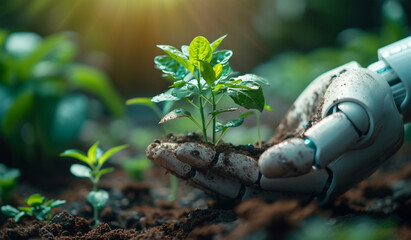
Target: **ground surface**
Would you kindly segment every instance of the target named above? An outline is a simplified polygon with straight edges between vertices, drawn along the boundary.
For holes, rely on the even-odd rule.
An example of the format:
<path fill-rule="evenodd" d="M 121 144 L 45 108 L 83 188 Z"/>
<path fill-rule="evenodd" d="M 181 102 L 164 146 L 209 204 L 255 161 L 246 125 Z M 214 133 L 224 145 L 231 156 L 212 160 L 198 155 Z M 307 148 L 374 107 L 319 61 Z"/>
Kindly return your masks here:
<path fill-rule="evenodd" d="M 275 237 L 289 239 L 319 239 L 318 236 L 331 237 L 357 236 L 363 237 L 357 239 L 411 239 L 411 163 L 410 158 L 411 150 L 406 146 L 378 172 L 342 196 L 333 204 L 320 208 L 314 201 L 302 206 L 295 200 L 280 201 L 269 203 L 259 198 L 239 203 L 230 202 L 218 203 L 200 191 L 180 182 L 179 199 L 174 203 L 167 202 L 168 188 L 168 177 L 163 169 L 155 167 L 149 171 L 145 182 L 137 183 L 130 180 L 120 169 L 102 178 L 100 187 L 110 191 L 110 201 L 101 214 L 102 223 L 94 230 L 89 227 L 92 222 L 92 210 L 86 201 L 86 196 L 91 186 L 85 179 L 68 178 L 61 188 L 39 189 L 26 182 L 20 184 L 11 203 L 16 206 L 23 204 L 23 199 L 32 193 L 39 192 L 49 197 L 67 200 L 67 204 L 55 211 L 56 215 L 48 224 L 26 217 L 18 223 L 0 216 L 0 239 L 207 239 L 271 239 Z M 365 228 L 358 229 L 354 226 L 366 222 Z"/>

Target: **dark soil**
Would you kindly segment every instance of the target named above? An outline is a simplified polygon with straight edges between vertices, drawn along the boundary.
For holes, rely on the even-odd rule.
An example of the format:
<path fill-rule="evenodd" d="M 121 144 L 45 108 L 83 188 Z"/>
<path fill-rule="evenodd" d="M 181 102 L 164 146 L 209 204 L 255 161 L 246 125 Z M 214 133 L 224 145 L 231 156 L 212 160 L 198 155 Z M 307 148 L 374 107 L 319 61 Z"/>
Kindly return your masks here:
<path fill-rule="evenodd" d="M 51 198 L 66 199 L 67 203 L 62 208 L 54 209 L 56 213 L 49 223 L 41 222 L 26 216 L 18 224 L 11 219 L 0 218 L 0 239 L 216 239 L 247 239 L 281 239 L 300 229 L 315 216 L 332 222 L 331 227 L 348 223 L 356 219 L 367 217 L 377 221 L 390 220 L 394 219 L 396 226 L 391 234 L 402 239 L 411 239 L 411 163 L 406 162 L 411 152 L 406 146 L 378 172 L 342 196 L 337 201 L 326 207 L 320 207 L 314 202 L 302 206 L 297 200 L 285 200 L 273 202 L 267 202 L 261 199 L 248 200 L 237 204 L 228 202 L 221 203 L 211 199 L 202 192 L 185 184 L 180 185 L 179 201 L 173 203 L 166 201 L 168 185 L 165 170 L 155 167 L 148 172 L 147 181 L 141 183 L 133 182 L 119 169 L 102 179 L 101 187 L 109 191 L 110 197 L 108 205 L 100 214 L 102 223 L 96 229 L 91 229 L 92 219 L 92 208 L 87 204 L 86 196 L 91 186 L 87 181 L 70 178 L 67 188 L 58 190 L 34 189 L 26 182 L 18 188 L 12 204 L 16 206 L 22 204 L 22 199 L 37 190 Z"/>

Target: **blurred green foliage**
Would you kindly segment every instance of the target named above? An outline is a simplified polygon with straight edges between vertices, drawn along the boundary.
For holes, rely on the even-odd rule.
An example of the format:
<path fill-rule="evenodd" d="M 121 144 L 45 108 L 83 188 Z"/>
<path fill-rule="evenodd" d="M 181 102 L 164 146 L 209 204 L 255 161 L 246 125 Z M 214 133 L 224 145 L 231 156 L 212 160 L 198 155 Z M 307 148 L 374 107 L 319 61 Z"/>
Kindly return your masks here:
<path fill-rule="evenodd" d="M 339 47 L 323 47 L 315 49 L 307 53 L 295 51 L 286 51 L 277 55 L 270 60 L 257 67 L 254 72 L 268 79 L 272 87 L 268 91 L 273 91 L 273 95 L 279 95 L 291 100 L 295 99 L 310 82 L 319 75 L 328 71 L 336 67 L 351 61 L 356 61 L 365 67 L 373 62 L 377 61 L 377 50 L 385 45 L 396 41 L 406 36 L 408 29 L 406 25 L 406 16 L 401 4 L 395 0 L 388 0 L 382 5 L 381 14 L 382 24 L 378 31 L 368 31 L 355 28 L 346 29 L 339 33 L 336 40 Z"/>
<path fill-rule="evenodd" d="M 302 228 L 288 235 L 285 239 L 292 240 L 298 240 L 302 239 L 307 240 L 326 240 L 330 239 L 337 240 L 343 240 L 347 239 L 354 240 L 380 240 L 397 239 L 395 232 L 396 232 L 396 223 L 393 219 L 377 220 L 365 216 L 363 217 L 358 217 L 352 221 L 348 222 L 333 223 L 332 221 L 317 217 L 313 217 L 306 220 Z"/>
<path fill-rule="evenodd" d="M 124 107 L 122 98 L 114 89 L 106 75 L 97 69 L 75 62 L 77 46 L 71 37 L 71 33 L 60 33 L 44 38 L 34 33 L 26 32 L 8 33 L 4 30 L 0 30 L 0 142 L 4 143 L 0 147 L 3 151 L 12 149 L 8 161 L 21 162 L 25 159 L 29 159 L 37 161 L 53 157 L 66 146 L 74 141 L 81 130 L 84 123 L 88 120 L 95 117 L 90 114 L 92 101 L 88 96 L 94 97 L 102 101 L 112 116 L 117 117 L 124 115 Z"/>
<path fill-rule="evenodd" d="M 122 165 L 123 168 L 132 179 L 136 181 L 143 181 L 145 172 L 152 166 L 152 162 L 146 158 L 144 157 L 140 157 L 142 158 L 133 159 L 129 159 L 125 161 Z"/>
<path fill-rule="evenodd" d="M 0 163 L 0 204 L 6 203 L 10 200 L 12 192 L 14 188 L 17 183 L 17 179 L 18 179 L 20 175 L 20 171 L 18 169 L 12 168 L 8 168 L 3 164 Z"/>

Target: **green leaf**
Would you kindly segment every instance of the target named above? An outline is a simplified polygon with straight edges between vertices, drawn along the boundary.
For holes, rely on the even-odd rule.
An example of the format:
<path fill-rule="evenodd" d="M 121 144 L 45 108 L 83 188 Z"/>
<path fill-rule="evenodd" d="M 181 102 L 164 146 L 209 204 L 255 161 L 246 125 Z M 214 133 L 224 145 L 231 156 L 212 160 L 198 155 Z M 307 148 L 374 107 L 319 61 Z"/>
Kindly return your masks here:
<path fill-rule="evenodd" d="M 9 205 L 6 205 L 1 207 L 1 212 L 8 217 L 15 217 L 20 211 L 17 209 Z"/>
<path fill-rule="evenodd" d="M 264 106 L 264 110 L 271 112 L 274 112 L 274 110 L 269 104 L 265 103 Z"/>
<path fill-rule="evenodd" d="M 34 213 L 35 218 L 39 220 L 40 221 L 44 221 L 48 219 L 51 213 L 51 209 L 53 208 L 49 207 L 45 206 L 47 207 L 42 207 L 40 210 L 40 211 Z"/>
<path fill-rule="evenodd" d="M 99 171 L 93 174 L 96 176 L 97 180 L 98 179 L 103 175 L 107 174 L 115 170 L 113 169 L 115 168 L 106 168 L 102 169 Z"/>
<path fill-rule="evenodd" d="M 219 38 L 212 43 L 211 44 L 211 50 L 213 51 L 218 48 L 218 47 L 223 40 L 227 37 L 227 34 Z"/>
<path fill-rule="evenodd" d="M 9 34 L 11 35 L 3 35 L 3 38 L 7 37 L 8 38 L 2 41 L 6 40 L 4 46 L 5 51 L 9 54 L 13 56 L 15 58 L 23 59 L 30 55 L 42 41 L 42 39 L 38 34 L 30 32 L 17 32 L 13 33 Z M 3 34 L 7 34 L 3 31 L 2 32 Z"/>
<path fill-rule="evenodd" d="M 189 58 L 191 62 L 194 66 L 199 66 L 199 61 L 203 61 L 210 62 L 212 57 L 212 52 L 209 41 L 205 38 L 205 37 L 199 36 L 195 38 L 194 38 L 190 44 L 189 49 Z"/>
<path fill-rule="evenodd" d="M 110 113 L 116 117 L 123 116 L 125 112 L 124 101 L 121 95 L 116 91 L 109 78 L 104 73 L 99 70 L 95 68 L 83 65 L 74 65 L 68 69 L 67 68 L 66 74 L 68 81 L 69 86 L 74 90 L 79 90 L 84 91 L 96 97 L 102 101 L 110 112 Z"/>
<path fill-rule="evenodd" d="M 99 143 L 98 141 L 94 143 L 89 149 L 87 155 L 88 155 L 87 157 L 88 159 L 93 165 L 90 166 L 96 166 L 97 164 L 96 165 L 98 158 L 96 158 L 96 150 L 98 147 Z"/>
<path fill-rule="evenodd" d="M 154 107 L 155 105 L 156 104 L 151 101 L 151 98 L 134 98 L 130 99 L 126 101 L 126 105 L 142 105 L 150 107 Z"/>
<path fill-rule="evenodd" d="M 70 172 L 77 177 L 87 177 L 91 179 L 92 178 L 91 171 L 93 170 L 86 166 L 78 164 L 72 164 L 70 168 Z"/>
<path fill-rule="evenodd" d="M 112 148 L 105 152 L 100 158 L 98 162 L 98 164 L 100 167 L 113 155 L 119 151 L 123 149 L 128 147 L 128 145 L 121 145 Z"/>
<path fill-rule="evenodd" d="M 84 124 L 89 118 L 89 109 L 90 105 L 89 98 L 83 94 L 77 93 L 70 94 L 63 97 L 43 98 L 37 99 L 36 106 L 38 110 L 39 119 L 41 127 L 44 129 L 48 141 L 58 146 L 62 146 L 67 145 L 73 141 L 78 135 Z"/>
<path fill-rule="evenodd" d="M 184 78 L 189 72 L 184 66 L 170 56 L 168 55 L 163 55 L 159 56 L 156 56 L 154 60 L 155 64 L 155 67 L 160 70 L 164 73 L 169 75 L 175 79 L 179 80 L 184 79 Z"/>
<path fill-rule="evenodd" d="M 165 92 L 155 96 L 151 99 L 152 102 L 157 103 L 165 101 L 177 101 L 182 99 L 178 97 L 172 95 L 174 89 L 170 89 Z"/>
<path fill-rule="evenodd" d="M 182 65 L 183 66 L 188 70 L 194 74 L 194 66 L 185 58 L 184 54 L 174 47 L 167 45 L 157 45 L 157 47 L 161 49 L 165 52 L 172 58 Z"/>
<path fill-rule="evenodd" d="M 36 207 L 42 205 L 44 203 L 45 197 L 44 197 L 40 194 L 32 194 L 27 200 L 26 198 L 26 202 L 29 206 Z"/>
<path fill-rule="evenodd" d="M 14 134 L 18 128 L 26 119 L 26 117 L 30 115 L 34 108 L 34 95 L 32 90 L 28 89 L 20 93 L 15 99 L 6 113 L 3 119 L 2 126 L 2 132 L 7 136 Z"/>
<path fill-rule="evenodd" d="M 237 117 L 241 118 L 245 118 L 244 119 L 254 114 L 254 112 L 253 111 L 249 111 L 247 112 L 242 113 Z"/>
<path fill-rule="evenodd" d="M 215 117 L 220 114 L 222 113 L 234 111 L 238 110 L 238 108 L 229 108 L 225 109 L 220 109 L 213 112 L 209 113 L 210 114 L 214 117 Z"/>
<path fill-rule="evenodd" d="M 213 66 L 217 64 L 226 65 L 231 57 L 232 57 L 233 53 L 231 50 L 223 50 L 219 51 L 216 51 L 213 55 L 212 59 L 210 63 Z"/>
<path fill-rule="evenodd" d="M 96 191 L 92 191 L 88 194 L 87 199 L 90 204 L 94 207 L 100 210 L 103 209 L 107 202 L 109 198 L 109 194 L 104 190 L 100 190 Z"/>
<path fill-rule="evenodd" d="M 240 79 L 243 84 L 247 83 L 251 83 L 259 85 L 265 85 L 270 86 L 270 85 L 266 79 L 257 75 L 253 74 L 244 74 L 246 75 L 239 76 L 233 79 L 237 80 Z"/>
<path fill-rule="evenodd" d="M 92 166 L 93 162 L 90 161 L 85 154 L 78 150 L 74 149 L 65 150 L 65 151 L 59 155 L 62 157 L 71 157 L 79 160 L 91 166 Z"/>
<path fill-rule="evenodd" d="M 49 205 L 49 207 L 54 208 L 59 207 L 65 204 L 66 204 L 66 200 L 53 200 L 55 201 L 51 201 Z"/>
<path fill-rule="evenodd" d="M 181 49 L 183 54 L 188 58 L 189 56 L 189 46 L 187 45 L 182 45 Z"/>
<path fill-rule="evenodd" d="M 217 65 L 214 65 L 213 69 L 215 73 L 215 78 L 217 79 L 221 77 L 223 72 L 223 65 L 219 64 L 215 64 Z"/>
<path fill-rule="evenodd" d="M 244 121 L 244 118 L 239 118 L 237 119 L 231 120 L 224 124 L 217 122 L 216 127 L 216 132 L 224 131 L 228 129 L 229 128 L 241 126 Z"/>
<path fill-rule="evenodd" d="M 210 87 L 212 86 L 216 79 L 216 74 L 213 68 L 208 62 L 204 61 L 199 61 L 200 63 L 200 71 L 203 78 L 207 83 Z"/>
<path fill-rule="evenodd" d="M 14 218 L 15 222 L 19 222 L 19 221 L 21 218 L 22 217 L 25 215 L 32 216 L 32 214 L 27 212 L 22 211 L 18 213 Z"/>
<path fill-rule="evenodd" d="M 189 111 L 182 109 L 176 109 L 168 113 L 163 117 L 159 123 L 160 124 L 161 124 L 168 121 L 179 118 L 184 117 L 192 118 L 190 117 L 192 116 L 191 113 Z"/>
<path fill-rule="evenodd" d="M 122 165 L 123 168 L 131 178 L 136 181 L 143 181 L 144 179 L 144 175 L 145 171 L 153 165 L 152 161 L 144 157 L 141 158 L 125 161 Z"/>
<path fill-rule="evenodd" d="M 264 110 L 265 101 L 262 89 L 261 87 L 256 85 L 250 84 L 246 84 L 245 86 L 250 88 L 239 88 L 229 87 L 227 90 L 227 94 L 232 98 L 235 103 L 239 105 L 248 109 L 256 109 L 260 111 L 260 112 Z"/>
<path fill-rule="evenodd" d="M 22 78 L 24 79 L 28 79 L 34 65 L 44 59 L 61 43 L 67 39 L 67 35 L 63 34 L 56 34 L 45 39 L 36 47 L 34 51 L 29 54 L 21 63 L 21 70 Z"/>
<path fill-rule="evenodd" d="M 19 210 L 27 213 L 33 213 L 33 212 L 32 208 L 28 207 L 18 207 Z"/>

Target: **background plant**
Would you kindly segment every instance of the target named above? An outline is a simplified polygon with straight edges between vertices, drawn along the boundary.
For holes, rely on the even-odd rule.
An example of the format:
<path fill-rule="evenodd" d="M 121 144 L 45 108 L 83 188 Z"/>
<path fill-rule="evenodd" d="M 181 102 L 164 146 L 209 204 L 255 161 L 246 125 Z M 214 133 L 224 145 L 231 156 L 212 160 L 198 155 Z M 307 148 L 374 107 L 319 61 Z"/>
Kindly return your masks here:
<path fill-rule="evenodd" d="M 94 226 L 95 228 L 100 222 L 98 216 L 98 212 L 102 210 L 106 204 L 109 198 L 108 192 L 102 189 L 98 189 L 98 183 L 101 177 L 102 176 L 113 171 L 115 168 L 102 168 L 105 162 L 113 155 L 119 151 L 127 147 L 127 145 L 123 145 L 112 148 L 105 152 L 98 148 L 99 142 L 97 142 L 91 146 L 86 155 L 79 150 L 71 149 L 65 151 L 59 156 L 66 157 L 71 157 L 81 161 L 89 166 L 85 166 L 80 164 L 72 164 L 70 170 L 72 174 L 78 177 L 86 177 L 90 179 L 93 185 L 92 191 L 88 193 L 87 200 L 92 205 L 93 209 L 93 216 L 95 221 Z"/>
<path fill-rule="evenodd" d="M 24 216 L 30 216 L 34 217 L 40 221 L 47 221 L 51 219 L 52 215 L 52 209 L 61 206 L 67 202 L 64 200 L 48 200 L 42 195 L 37 193 L 30 196 L 25 200 L 26 204 L 30 207 L 21 207 L 15 208 L 9 205 L 2 206 L 1 209 L 2 213 L 9 217 L 13 217 L 16 223 Z"/>
<path fill-rule="evenodd" d="M 10 200 L 12 192 L 12 191 L 17 183 L 17 180 L 20 175 L 20 170 L 18 169 L 12 168 L 8 168 L 3 164 L 0 163 L 0 204 L 2 204 Z"/>
<path fill-rule="evenodd" d="M 233 77 L 235 74 L 229 65 L 229 60 L 234 53 L 230 50 L 215 51 L 226 36 L 223 36 L 210 44 L 206 38 L 200 36 L 193 39 L 189 46 L 183 45 L 180 51 L 174 47 L 167 45 L 159 45 L 157 46 L 169 55 L 157 56 L 155 59 L 156 68 L 160 69 L 173 83 L 168 90 L 152 98 L 152 101 L 156 103 L 163 102 L 178 101 L 184 99 L 198 110 L 200 117 L 200 121 L 197 121 L 190 112 L 184 109 L 176 109 L 168 113 L 161 119 L 160 123 L 182 117 L 188 118 L 194 122 L 202 132 L 206 143 L 210 142 L 216 145 L 229 128 L 240 126 L 249 113 L 240 114 L 238 118 L 227 122 L 223 123 L 217 121 L 217 116 L 222 113 L 235 111 L 239 108 L 234 108 L 218 109 L 217 105 L 224 95 L 228 95 L 236 104 L 247 109 L 255 109 L 261 112 L 266 105 L 262 89 L 262 85 L 268 85 L 268 83 L 262 78 L 252 74 L 248 74 L 237 77 Z M 208 141 L 207 130 L 211 125 L 212 141 Z M 222 132 L 217 139 L 216 132 Z M 206 106 L 209 106 L 210 111 L 206 112 Z"/>
<path fill-rule="evenodd" d="M 86 93 L 102 101 L 112 116 L 118 117 L 124 115 L 124 108 L 121 97 L 114 89 L 106 75 L 95 68 L 75 62 L 77 47 L 72 33 L 59 33 L 43 38 L 34 33 L 26 32 L 9 33 L 0 29 L 0 136 L 1 150 L 10 156 L 5 158 L 17 165 L 39 165 L 40 159 L 50 159 L 63 150 L 69 144 L 75 140 L 84 123 L 93 117 L 90 113 L 92 102 Z M 42 165 L 46 168 L 50 163 Z"/>
<path fill-rule="evenodd" d="M 159 119 L 162 119 L 164 116 L 164 112 L 168 112 L 168 110 L 172 107 L 173 103 L 174 102 L 168 102 L 164 105 L 163 110 L 160 109 L 157 104 L 153 103 L 150 98 L 135 98 L 127 100 L 126 104 L 129 105 L 140 105 L 148 107 L 152 109 L 154 113 L 158 116 Z M 171 174 L 170 175 L 170 195 L 168 196 L 168 200 L 171 201 L 175 201 L 177 197 L 178 193 L 178 181 L 177 177 Z M 148 162 L 151 163 L 151 161 L 144 157 L 136 161 L 127 163 L 124 166 L 126 167 L 126 171 L 128 171 L 132 169 L 138 170 L 142 167 L 148 166 Z M 165 125 L 162 125 L 165 134 L 167 131 L 167 129 Z M 135 172 L 135 174 L 140 175 L 142 175 L 137 172 Z M 128 166 L 128 170 L 127 170 L 127 166 Z"/>

